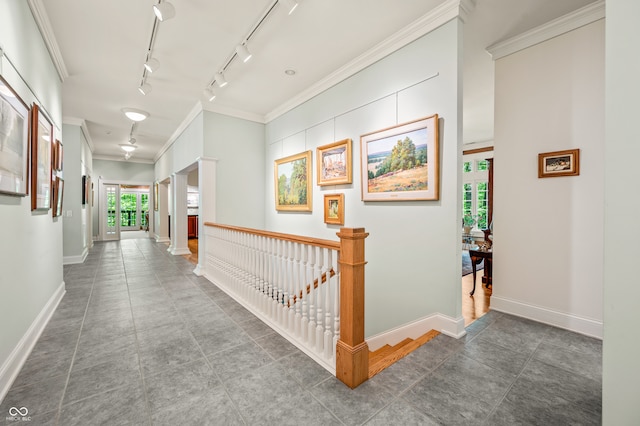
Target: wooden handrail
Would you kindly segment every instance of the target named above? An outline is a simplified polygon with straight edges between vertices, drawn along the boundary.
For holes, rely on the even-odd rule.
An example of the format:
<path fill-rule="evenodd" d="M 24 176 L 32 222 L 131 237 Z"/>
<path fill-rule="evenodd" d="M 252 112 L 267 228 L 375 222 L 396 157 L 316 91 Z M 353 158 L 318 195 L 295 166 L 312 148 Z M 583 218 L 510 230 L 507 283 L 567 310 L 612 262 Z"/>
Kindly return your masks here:
<path fill-rule="evenodd" d="M 294 294 L 293 299 L 293 304 L 295 304 L 296 303 L 298 298 L 302 299 L 303 295 L 303 291 L 301 290 L 300 289 L 299 296 Z M 326 272 L 321 275 L 321 284 L 326 282 L 327 280 L 327 272 Z M 329 275 L 330 278 L 334 276 L 335 276 L 336 272 L 333 268 L 328 271 Z M 318 288 L 318 279 L 316 278 L 313 283 L 313 288 L 316 289 Z M 311 284 L 306 285 L 306 294 L 309 294 L 311 290 Z M 289 300 L 287 303 L 287 307 L 291 307 L 291 304 Z"/>
<path fill-rule="evenodd" d="M 328 240 L 282 233 L 260 230 L 235 226 L 219 224 L 211 222 L 205 222 L 204 226 L 216 227 L 222 229 L 232 230 L 250 234 L 299 243 L 310 245 L 318 247 L 336 250 L 340 250 L 340 242 Z"/>

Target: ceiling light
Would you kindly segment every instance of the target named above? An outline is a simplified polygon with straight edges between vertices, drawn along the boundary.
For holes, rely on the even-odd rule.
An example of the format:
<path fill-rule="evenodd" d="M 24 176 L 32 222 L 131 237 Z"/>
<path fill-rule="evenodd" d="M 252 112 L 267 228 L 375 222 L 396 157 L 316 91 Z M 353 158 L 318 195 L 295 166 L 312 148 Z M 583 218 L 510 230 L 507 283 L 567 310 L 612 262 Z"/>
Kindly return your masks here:
<path fill-rule="evenodd" d="M 241 44 L 236 47 L 236 52 L 239 58 L 245 63 L 249 61 L 251 59 L 252 55 L 249 51 L 246 45 L 242 44 Z"/>
<path fill-rule="evenodd" d="M 288 14 L 291 15 L 297 7 L 298 5 L 297 1 L 293 0 L 278 0 L 279 3 L 283 3 L 283 4 L 288 11 Z"/>
<path fill-rule="evenodd" d="M 296 71 L 292 69 L 288 69 L 284 71 L 285 74 L 289 76 L 292 76 L 296 74 Z"/>
<path fill-rule="evenodd" d="M 215 80 L 217 85 L 221 88 L 227 85 L 228 83 L 221 72 L 217 74 L 216 75 Z"/>
<path fill-rule="evenodd" d="M 153 9 L 156 16 L 160 21 L 164 21 L 173 18 L 175 15 L 175 8 L 171 3 L 167 2 L 162 2 L 164 3 L 159 3 L 153 6 Z"/>
<path fill-rule="evenodd" d="M 128 151 L 125 155 L 124 159 L 125 157 L 125 161 L 126 160 L 130 159 L 131 155 L 130 151 L 129 153 Z"/>
<path fill-rule="evenodd" d="M 128 142 L 133 145 L 134 144 L 136 143 L 136 139 L 132 137 L 131 136 Z"/>
<path fill-rule="evenodd" d="M 119 145 L 125 152 L 129 153 L 134 151 L 138 148 L 134 145 L 126 144 L 121 144 Z"/>
<path fill-rule="evenodd" d="M 212 102 L 216 97 L 216 95 L 212 88 L 208 88 L 204 90 L 204 95 L 209 102 Z"/>
<path fill-rule="evenodd" d="M 147 83 L 143 83 L 138 89 L 141 94 L 146 95 L 151 92 L 152 88 L 152 86 L 151 85 Z"/>
<path fill-rule="evenodd" d="M 144 66 L 147 71 L 151 73 L 152 73 L 156 70 L 157 70 L 160 64 L 158 60 L 150 57 L 145 63 Z"/>
<path fill-rule="evenodd" d="M 149 113 L 146 112 L 138 109 L 130 108 L 123 108 L 122 111 L 130 120 L 139 122 L 144 120 L 149 117 Z"/>

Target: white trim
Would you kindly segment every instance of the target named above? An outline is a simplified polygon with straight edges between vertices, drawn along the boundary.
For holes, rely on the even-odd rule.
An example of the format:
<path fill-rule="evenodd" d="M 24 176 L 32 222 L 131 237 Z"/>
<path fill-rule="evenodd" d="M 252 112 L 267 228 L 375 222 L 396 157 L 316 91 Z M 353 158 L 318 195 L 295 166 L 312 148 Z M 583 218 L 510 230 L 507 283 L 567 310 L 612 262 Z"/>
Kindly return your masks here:
<path fill-rule="evenodd" d="M 589 336 L 603 340 L 603 322 L 567 313 L 556 311 L 550 309 L 496 296 L 491 296 L 491 310 L 502 312 L 522 317 Z"/>
<path fill-rule="evenodd" d="M 190 255 L 192 254 L 190 250 L 187 248 L 171 248 L 170 253 L 173 255 Z"/>
<path fill-rule="evenodd" d="M 65 283 L 63 281 L 50 298 L 16 346 L 0 368 L 0 402 L 4 399 L 43 331 L 50 320 L 58 305 L 65 294 Z"/>
<path fill-rule="evenodd" d="M 203 110 L 202 103 L 198 101 L 176 129 L 171 136 L 163 146 L 156 154 L 153 159 L 153 163 L 157 162 L 172 145 L 191 123 Z"/>
<path fill-rule="evenodd" d="M 92 157 L 93 160 L 116 161 L 134 163 L 150 164 L 154 164 L 154 160 L 143 159 L 139 159 L 132 157 L 127 160 L 123 157 L 118 156 L 100 155 L 95 155 L 95 153 Z"/>
<path fill-rule="evenodd" d="M 63 259 L 63 265 L 79 264 L 84 263 L 85 260 L 88 254 L 88 249 L 89 248 L 85 247 L 82 254 L 81 255 L 73 256 L 64 256 Z"/>
<path fill-rule="evenodd" d="M 491 45 L 485 50 L 491 55 L 493 60 L 496 60 L 543 42 L 599 20 L 605 18 L 605 0 L 599 0 L 582 8 L 518 35 Z"/>
<path fill-rule="evenodd" d="M 474 2 L 465 0 L 447 0 L 441 5 L 435 8 L 406 27 L 385 40 L 367 52 L 359 56 L 318 82 L 265 115 L 265 122 L 269 122 L 291 110 L 371 65 L 459 16 L 463 19 L 467 16 Z"/>
<path fill-rule="evenodd" d="M 63 124 L 71 125 L 80 127 L 83 134 L 89 146 L 91 153 L 95 152 L 95 148 L 87 126 L 85 120 L 80 118 L 72 117 L 63 117 Z"/>
<path fill-rule="evenodd" d="M 49 19 L 44 6 L 43 0 L 28 0 L 28 4 L 31 10 L 32 14 L 41 34 L 60 79 L 63 81 L 69 77 L 69 75 L 56 39 Z"/>
<path fill-rule="evenodd" d="M 457 320 L 442 314 L 436 313 L 375 335 L 365 339 L 368 345 L 370 351 L 374 351 L 386 345 L 393 346 L 407 338 L 417 339 L 431 330 L 435 330 L 452 337 L 456 338 L 460 338 L 466 335 L 463 317 Z"/>
<path fill-rule="evenodd" d="M 157 234 L 155 239 L 157 243 L 169 243 L 170 241 L 171 240 L 167 237 L 161 237 L 158 235 Z"/>
<path fill-rule="evenodd" d="M 225 115 L 243 119 L 263 124 L 266 124 L 265 117 L 259 114 L 240 110 L 237 109 L 210 103 L 208 103 L 201 105 L 204 111 L 212 112 Z"/>

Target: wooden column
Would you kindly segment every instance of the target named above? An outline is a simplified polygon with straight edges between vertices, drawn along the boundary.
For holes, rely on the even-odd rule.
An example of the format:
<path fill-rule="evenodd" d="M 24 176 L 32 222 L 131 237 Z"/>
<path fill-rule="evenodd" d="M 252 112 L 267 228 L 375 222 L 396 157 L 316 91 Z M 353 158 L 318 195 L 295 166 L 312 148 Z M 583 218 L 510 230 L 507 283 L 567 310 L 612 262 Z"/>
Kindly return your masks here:
<path fill-rule="evenodd" d="M 336 377 L 352 389 L 368 379 L 369 348 L 364 339 L 364 317 L 365 251 L 364 239 L 369 235 L 363 228 L 342 228 L 337 235 L 340 239 L 340 337 L 336 349 Z"/>

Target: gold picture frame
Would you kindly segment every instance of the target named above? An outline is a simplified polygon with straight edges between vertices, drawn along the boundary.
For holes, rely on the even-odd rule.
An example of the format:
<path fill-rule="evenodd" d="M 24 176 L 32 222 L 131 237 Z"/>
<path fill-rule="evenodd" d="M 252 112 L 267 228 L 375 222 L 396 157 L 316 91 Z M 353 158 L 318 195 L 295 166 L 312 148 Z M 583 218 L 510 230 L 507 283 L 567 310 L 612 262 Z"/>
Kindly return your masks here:
<path fill-rule="evenodd" d="M 344 225 L 344 194 L 340 193 L 341 194 L 324 194 L 324 222 L 328 224 Z"/>
<path fill-rule="evenodd" d="M 158 211 L 159 209 L 158 199 L 159 189 L 159 184 L 160 183 L 156 182 L 154 184 L 154 211 Z"/>
<path fill-rule="evenodd" d="M 434 115 L 373 132 L 361 136 L 361 196 L 363 201 L 394 201 L 439 200 L 439 144 L 438 115 Z"/>
<path fill-rule="evenodd" d="M 301 153 L 289 156 L 281 159 L 275 160 L 274 165 L 274 184 L 275 202 L 276 210 L 281 211 L 312 211 L 312 194 L 311 175 L 312 151 L 306 151 Z"/>
<path fill-rule="evenodd" d="M 317 168 L 317 185 L 321 186 L 330 185 L 348 184 L 352 183 L 352 139 L 345 139 L 333 143 L 318 147 L 316 150 L 317 154 L 316 162 Z"/>
<path fill-rule="evenodd" d="M 571 149 L 567 150 L 542 153 L 538 154 L 538 178 L 569 176 L 576 176 L 580 174 L 580 149 Z"/>

